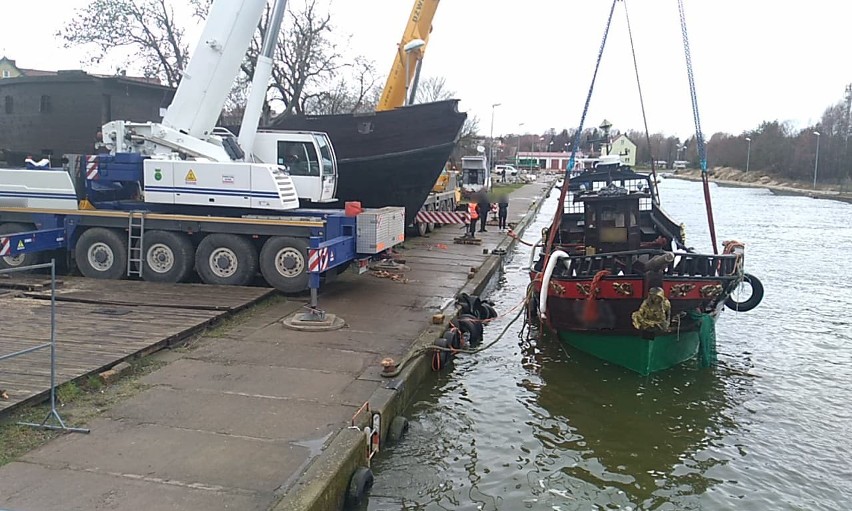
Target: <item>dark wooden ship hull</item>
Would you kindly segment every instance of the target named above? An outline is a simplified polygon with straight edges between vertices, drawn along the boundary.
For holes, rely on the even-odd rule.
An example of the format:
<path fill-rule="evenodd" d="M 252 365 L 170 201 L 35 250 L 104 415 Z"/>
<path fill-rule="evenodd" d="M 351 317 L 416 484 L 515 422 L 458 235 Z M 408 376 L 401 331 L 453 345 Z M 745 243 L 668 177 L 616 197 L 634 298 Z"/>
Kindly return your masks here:
<path fill-rule="evenodd" d="M 327 133 L 331 139 L 338 161 L 339 179 L 337 191 L 338 202 L 323 204 L 322 208 L 342 208 L 345 201 L 360 201 L 363 207 L 403 206 L 406 210 L 406 223 L 410 224 L 428 196 L 457 143 L 459 134 L 467 116 L 457 110 L 458 99 L 420 104 L 387 111 L 358 114 L 307 116 L 282 116 L 272 122 L 270 129 L 322 131 Z"/>

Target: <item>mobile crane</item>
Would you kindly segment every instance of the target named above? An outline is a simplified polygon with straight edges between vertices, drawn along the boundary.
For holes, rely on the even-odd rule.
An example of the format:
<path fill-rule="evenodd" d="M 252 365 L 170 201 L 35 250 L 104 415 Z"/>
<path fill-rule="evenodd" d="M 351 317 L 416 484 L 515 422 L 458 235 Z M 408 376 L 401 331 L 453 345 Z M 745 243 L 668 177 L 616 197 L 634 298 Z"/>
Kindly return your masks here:
<path fill-rule="evenodd" d="M 419 79 L 423 56 L 432 28 L 432 21 L 438 8 L 439 0 L 414 0 L 414 4 L 401 40 L 398 46 L 397 53 L 376 110 L 381 111 L 389 110 L 413 103 Z M 417 60 L 413 70 L 409 64 L 411 55 Z"/>
<path fill-rule="evenodd" d="M 0 268 L 35 264 L 45 251 L 63 251 L 85 277 L 117 279 L 132 276 L 159 282 L 181 282 L 195 269 L 204 283 L 241 286 L 253 280 L 259 270 L 269 284 L 287 293 L 311 288 L 313 306 L 322 273 L 344 268 L 355 260 L 363 270 L 369 258 L 404 240 L 404 209 L 384 208 L 349 216 L 344 211 L 299 209 L 299 199 L 317 202 L 335 200 L 336 162 L 331 142 L 324 133 L 284 132 L 259 135 L 276 137 L 277 163 L 257 163 L 252 155 L 256 129 L 271 69 L 271 59 L 287 0 L 277 0 L 256 70 L 239 140 L 228 132 L 214 126 L 265 7 L 266 0 L 214 0 L 200 40 L 162 123 L 109 122 L 103 126 L 101 146 L 109 154 L 69 155 L 63 169 L 0 169 Z"/>

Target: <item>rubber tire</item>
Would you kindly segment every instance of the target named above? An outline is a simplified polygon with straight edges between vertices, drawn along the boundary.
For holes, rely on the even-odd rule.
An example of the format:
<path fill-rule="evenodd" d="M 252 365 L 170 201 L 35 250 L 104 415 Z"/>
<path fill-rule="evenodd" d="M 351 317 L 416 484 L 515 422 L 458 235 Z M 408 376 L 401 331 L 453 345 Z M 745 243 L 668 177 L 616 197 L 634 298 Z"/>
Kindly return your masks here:
<path fill-rule="evenodd" d="M 7 263 L 7 257 L 0 257 L 0 269 L 4 269 L 17 268 L 39 264 L 42 260 L 42 253 L 31 253 L 16 257 L 21 257 L 21 263 L 14 265 Z M 0 235 L 31 231 L 35 230 L 35 226 L 31 224 L 11 223 L 0 224 Z"/>
<path fill-rule="evenodd" d="M 432 222 L 428 222 L 430 223 L 426 223 L 425 228 L 426 233 L 431 233 L 434 231 L 436 223 Z M 435 210 L 436 209 L 432 206 L 433 207 L 428 207 L 427 210 L 431 212 Z"/>
<path fill-rule="evenodd" d="M 457 298 L 457 303 L 460 308 L 458 315 L 470 315 L 478 317 L 477 313 L 480 302 L 479 296 L 473 295 L 469 295 L 465 293 L 461 293 Z"/>
<path fill-rule="evenodd" d="M 495 308 L 489 303 L 483 302 L 480 307 L 480 319 L 492 319 L 497 318 L 498 314 Z"/>
<path fill-rule="evenodd" d="M 404 416 L 396 416 L 392 421 L 389 427 L 387 438 L 389 445 L 399 444 L 409 429 L 409 422 Z"/>
<path fill-rule="evenodd" d="M 417 236 L 422 237 L 426 235 L 428 231 L 427 230 L 427 225 L 424 223 L 417 222 L 415 219 L 414 228 L 414 234 Z"/>
<path fill-rule="evenodd" d="M 484 334 L 484 329 L 485 325 L 475 315 L 469 314 L 462 314 L 457 316 L 458 319 L 465 319 L 471 321 L 478 330 L 481 338 Z"/>
<path fill-rule="evenodd" d="M 248 285 L 258 273 L 258 263 L 257 250 L 250 240 L 242 236 L 230 234 L 209 234 L 199 244 L 196 251 L 195 264 L 196 270 L 202 281 L 207 284 L 218 285 Z M 214 250 L 221 247 L 230 249 L 237 256 L 237 267 L 235 273 L 226 277 L 217 276 L 209 266 L 209 259 Z"/>
<path fill-rule="evenodd" d="M 127 261 L 128 253 L 125 239 L 114 230 L 104 228 L 94 227 L 86 230 L 79 236 L 75 248 L 75 259 L 77 267 L 83 276 L 90 278 L 119 280 L 127 276 Z M 88 261 L 88 252 L 90 247 L 97 243 L 103 243 L 113 252 L 113 264 L 106 270 L 95 269 Z"/>
<path fill-rule="evenodd" d="M 731 295 L 725 300 L 725 305 L 730 309 L 739 312 L 749 312 L 758 306 L 762 301 L 764 294 L 764 288 L 760 280 L 756 277 L 750 274 L 745 273 L 743 276 L 743 281 L 749 283 L 752 288 L 752 294 L 747 300 L 741 303 L 736 302 Z"/>
<path fill-rule="evenodd" d="M 188 235 L 182 233 L 157 230 L 151 230 L 144 233 L 144 245 L 142 253 L 143 261 L 143 280 L 151 282 L 176 283 L 187 280 L 194 268 L 195 260 L 195 249 Z M 164 245 L 171 250 L 174 261 L 172 268 L 163 273 L 155 272 L 148 263 L 148 251 L 152 245 Z"/>
<path fill-rule="evenodd" d="M 450 347 L 457 350 L 462 348 L 462 338 L 461 334 L 458 330 L 448 329 L 442 337 L 448 341 Z"/>
<path fill-rule="evenodd" d="M 468 343 L 471 348 L 474 348 L 480 344 L 481 344 L 483 337 L 483 324 L 471 315 L 461 315 L 460 317 L 454 318 L 450 321 L 450 325 L 458 330 L 463 334 L 466 334 L 468 338 Z"/>
<path fill-rule="evenodd" d="M 304 291 L 308 288 L 310 275 L 308 271 L 308 244 L 304 239 L 288 237 L 270 237 L 264 244 L 261 250 L 259 262 L 261 273 L 268 284 L 284 293 L 299 293 Z M 290 277 L 281 274 L 276 265 L 276 256 L 285 248 L 297 249 L 301 255 L 303 270 L 298 276 Z"/>
<path fill-rule="evenodd" d="M 440 365 L 441 369 L 446 367 L 451 358 L 451 352 L 442 350 L 437 352 L 440 359 Z M 442 348 L 450 348 L 450 343 L 444 337 L 440 337 L 434 341 L 433 345 Z"/>
<path fill-rule="evenodd" d="M 346 495 L 346 505 L 350 507 L 356 506 L 362 503 L 370 489 L 372 488 L 374 480 L 374 475 L 370 469 L 362 466 L 357 468 L 351 477 Z"/>

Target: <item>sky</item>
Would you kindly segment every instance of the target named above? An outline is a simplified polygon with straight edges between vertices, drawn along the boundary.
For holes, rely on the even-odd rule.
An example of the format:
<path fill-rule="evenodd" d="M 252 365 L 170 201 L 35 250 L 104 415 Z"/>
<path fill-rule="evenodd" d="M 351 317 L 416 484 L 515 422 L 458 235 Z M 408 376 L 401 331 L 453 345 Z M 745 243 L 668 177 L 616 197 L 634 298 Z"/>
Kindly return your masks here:
<path fill-rule="evenodd" d="M 578 127 L 611 4 L 610 0 L 443 0 L 438 8 L 423 66 L 423 77 L 443 76 L 460 101 L 460 108 L 479 119 L 480 134 L 490 135 L 492 115 L 494 136 Z M 790 121 L 797 129 L 818 122 L 825 108 L 843 98 L 845 86 L 852 81 L 849 32 L 852 3 L 845 0 L 810 0 L 806 2 L 781 2 L 773 0 L 685 0 L 685 7 L 701 122 L 706 138 L 718 131 L 736 134 L 755 128 L 764 120 Z M 650 131 L 686 137 L 695 132 L 676 0 L 627 0 Z M 88 0 L 0 0 L 4 28 L 0 33 L 0 54 L 16 60 L 21 67 L 47 69 L 79 69 L 87 54 L 84 49 L 65 49 L 53 35 Z M 329 2 L 336 36 L 345 41 L 347 49 L 374 61 L 379 72 L 387 74 L 414 0 L 323 0 Z M 584 126 L 597 126 L 606 118 L 619 130 L 643 129 L 623 2 L 618 2 Z M 82 68 L 103 73 L 114 73 L 116 64 L 108 61 L 98 68 L 85 63 Z M 194 39 L 201 31 L 196 27 L 187 33 Z M 194 24 L 186 7 L 177 7 Z"/>

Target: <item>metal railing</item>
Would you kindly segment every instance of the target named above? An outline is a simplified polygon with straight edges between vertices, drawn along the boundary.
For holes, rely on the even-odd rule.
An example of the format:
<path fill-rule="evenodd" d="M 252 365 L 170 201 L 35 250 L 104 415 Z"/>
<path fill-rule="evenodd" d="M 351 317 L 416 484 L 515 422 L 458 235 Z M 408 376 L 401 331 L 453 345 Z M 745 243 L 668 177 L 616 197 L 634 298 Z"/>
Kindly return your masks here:
<path fill-rule="evenodd" d="M 56 408 L 56 276 L 56 269 L 55 260 L 52 259 L 50 263 L 46 263 L 0 270 L 0 275 L 50 268 L 51 278 L 50 307 L 50 341 L 12 353 L 0 355 L 0 362 L 34 352 L 50 348 L 50 409 L 44 420 L 40 423 L 17 422 L 21 425 L 44 429 L 59 430 L 69 432 L 89 433 L 90 429 L 69 427 L 65 423 Z M 55 419 L 57 425 L 49 424 L 50 419 Z"/>
<path fill-rule="evenodd" d="M 607 270 L 613 275 L 644 275 L 640 269 L 643 263 L 652 257 L 662 254 L 660 250 L 639 250 L 637 251 L 616 252 L 602 255 L 576 255 L 563 259 L 562 264 L 556 266 L 555 275 L 566 277 L 593 277 L 598 271 Z M 674 252 L 675 260 L 663 269 L 663 274 L 667 276 L 690 277 L 735 277 L 738 269 L 737 264 L 738 258 L 737 254 L 707 255 L 684 252 Z"/>

